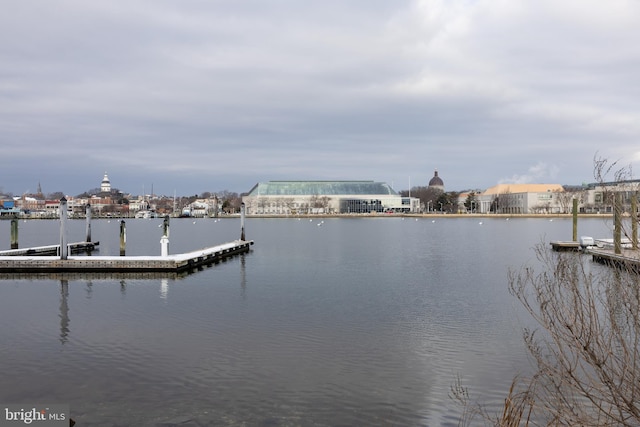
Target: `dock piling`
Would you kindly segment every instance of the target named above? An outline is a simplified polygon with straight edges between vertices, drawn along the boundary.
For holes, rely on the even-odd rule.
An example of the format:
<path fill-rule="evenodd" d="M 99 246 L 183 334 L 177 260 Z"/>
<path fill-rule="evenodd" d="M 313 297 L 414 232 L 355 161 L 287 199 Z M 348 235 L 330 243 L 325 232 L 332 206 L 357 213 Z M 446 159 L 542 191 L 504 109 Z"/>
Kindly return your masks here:
<path fill-rule="evenodd" d="M 244 241 L 245 240 L 245 224 L 244 226 L 245 220 L 245 202 L 241 203 L 241 235 L 240 240 Z"/>
<path fill-rule="evenodd" d="M 85 208 L 86 218 L 86 242 L 91 242 L 91 206 L 88 202 Z"/>
<path fill-rule="evenodd" d="M 633 193 L 631 196 L 631 214 L 632 236 L 632 249 L 637 250 L 638 248 L 638 223 L 637 200 L 637 194 Z"/>
<path fill-rule="evenodd" d="M 11 219 L 11 239 L 10 246 L 11 244 L 11 249 L 18 249 L 18 219 L 14 217 L 14 218 Z"/>
<path fill-rule="evenodd" d="M 168 256 L 169 236 L 169 217 L 168 215 L 164 217 L 163 224 L 163 234 L 160 241 L 161 245 L 161 256 L 165 257 Z"/>
<path fill-rule="evenodd" d="M 125 256 L 126 248 L 126 228 L 125 221 L 121 219 L 120 226 L 120 256 Z"/>
<path fill-rule="evenodd" d="M 68 256 L 68 251 L 66 237 L 67 208 L 67 201 L 65 197 L 60 199 L 59 215 L 60 217 L 60 260 L 67 260 Z"/>
<path fill-rule="evenodd" d="M 621 254 L 622 245 L 621 242 L 621 232 L 622 222 L 621 218 L 622 200 L 622 194 L 616 191 L 614 199 L 614 250 L 615 254 Z"/>
<path fill-rule="evenodd" d="M 578 241 L 578 199 L 575 197 L 573 197 L 572 213 L 573 215 L 573 241 L 576 242 Z"/>

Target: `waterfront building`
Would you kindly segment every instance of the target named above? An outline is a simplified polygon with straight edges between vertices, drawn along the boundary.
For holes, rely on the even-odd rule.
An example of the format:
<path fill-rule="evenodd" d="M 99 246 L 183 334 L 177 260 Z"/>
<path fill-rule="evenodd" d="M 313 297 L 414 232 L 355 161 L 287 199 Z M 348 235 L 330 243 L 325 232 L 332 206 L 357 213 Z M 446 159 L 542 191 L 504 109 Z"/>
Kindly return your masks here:
<path fill-rule="evenodd" d="M 458 193 L 458 201 L 457 205 L 458 213 L 465 213 L 463 212 L 472 213 L 478 213 L 480 208 L 478 202 L 478 195 L 482 192 L 478 190 L 473 191 L 469 191 Z M 468 200 L 470 200 L 470 205 L 466 205 Z"/>
<path fill-rule="evenodd" d="M 477 212 L 481 213 L 520 214 L 545 213 L 566 213 L 567 206 L 563 197 L 564 189 L 561 184 L 498 184 L 477 195 Z"/>
<path fill-rule="evenodd" d="M 44 209 L 43 216 L 47 218 L 55 218 L 59 217 L 60 201 L 58 200 L 46 200 L 45 203 Z M 71 208 L 68 209 L 71 210 Z"/>
<path fill-rule="evenodd" d="M 97 215 L 102 215 L 103 211 L 107 211 L 107 208 L 113 206 L 113 201 L 110 196 L 102 197 L 93 194 L 89 200 L 89 204 L 91 205 L 92 211 L 97 213 Z"/>
<path fill-rule="evenodd" d="M 129 200 L 128 207 L 128 211 L 132 213 L 136 213 L 140 211 L 145 211 L 153 209 L 146 197 L 147 196 L 141 195 L 136 198 L 137 199 L 131 198 Z"/>
<path fill-rule="evenodd" d="M 14 197 L 15 207 L 26 213 L 35 212 L 42 210 L 44 206 L 45 201 L 37 199 L 35 197 L 24 195 L 18 197 Z"/>
<path fill-rule="evenodd" d="M 22 211 L 15 205 L 15 201 L 12 199 L 10 200 L 4 199 L 0 201 L 0 217 L 5 217 L 18 216 Z"/>
<path fill-rule="evenodd" d="M 206 199 L 198 199 L 186 206 L 182 209 L 181 216 L 190 217 L 198 217 L 200 218 L 213 216 L 217 216 L 217 214 L 220 210 L 219 202 L 218 197 L 214 196 Z"/>
<path fill-rule="evenodd" d="M 259 215 L 332 214 L 400 212 L 419 212 L 420 206 L 419 199 L 411 197 L 403 197 L 387 184 L 382 182 L 366 181 L 270 181 L 256 184 L 243 199 L 247 215 Z"/>
<path fill-rule="evenodd" d="M 617 182 L 612 182 L 594 183 L 583 185 L 582 193 L 580 199 L 580 211 L 586 213 L 613 213 L 614 194 L 620 193 L 624 212 L 631 212 L 631 199 L 633 194 L 637 195 L 640 190 L 640 180 L 624 180 Z"/>

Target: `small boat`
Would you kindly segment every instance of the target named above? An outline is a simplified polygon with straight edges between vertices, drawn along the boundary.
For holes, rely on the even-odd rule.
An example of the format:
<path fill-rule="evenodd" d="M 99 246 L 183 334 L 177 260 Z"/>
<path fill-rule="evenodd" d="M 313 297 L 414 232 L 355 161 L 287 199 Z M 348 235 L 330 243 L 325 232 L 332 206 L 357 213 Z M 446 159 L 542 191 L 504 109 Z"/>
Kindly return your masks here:
<path fill-rule="evenodd" d="M 157 218 L 158 216 L 156 212 L 152 210 L 141 210 L 136 213 L 135 216 L 136 219 L 144 219 Z"/>
<path fill-rule="evenodd" d="M 595 246 L 600 249 L 613 249 L 615 246 L 614 239 L 606 238 L 595 239 Z M 628 249 L 632 249 L 632 241 L 627 238 L 621 238 L 621 248 Z"/>

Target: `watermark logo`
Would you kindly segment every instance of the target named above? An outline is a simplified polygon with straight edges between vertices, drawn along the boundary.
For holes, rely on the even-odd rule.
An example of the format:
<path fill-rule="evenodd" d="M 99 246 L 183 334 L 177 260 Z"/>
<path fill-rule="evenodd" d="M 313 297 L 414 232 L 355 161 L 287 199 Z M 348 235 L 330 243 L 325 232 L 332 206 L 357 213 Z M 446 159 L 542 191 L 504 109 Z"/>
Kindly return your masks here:
<path fill-rule="evenodd" d="M 24 426 L 55 427 L 70 426 L 69 410 L 69 406 L 61 404 L 0 404 L 0 427 L 11 426 Z"/>

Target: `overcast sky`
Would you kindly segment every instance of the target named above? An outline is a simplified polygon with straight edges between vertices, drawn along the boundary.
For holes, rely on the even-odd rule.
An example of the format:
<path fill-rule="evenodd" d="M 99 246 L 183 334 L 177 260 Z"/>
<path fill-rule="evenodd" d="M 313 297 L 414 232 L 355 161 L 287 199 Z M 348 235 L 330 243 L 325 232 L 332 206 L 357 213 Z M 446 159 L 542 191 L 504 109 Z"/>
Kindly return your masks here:
<path fill-rule="evenodd" d="M 149 192 L 184 195 L 223 190 L 246 192 L 257 182 L 272 180 L 371 180 L 387 182 L 399 190 L 428 183 L 437 168 L 447 191 L 489 187 L 499 183 L 520 182 L 575 184 L 593 181 L 593 159 L 596 154 L 630 166 L 640 162 L 640 0 L 326 0 L 320 1 L 276 0 L 226 1 L 204 0 L 93 1 L 79 0 L 0 0 L 0 192 L 35 192 L 39 182 L 44 193 L 60 191 L 72 196 L 97 187 L 107 171 L 113 187 L 135 194 Z"/>

